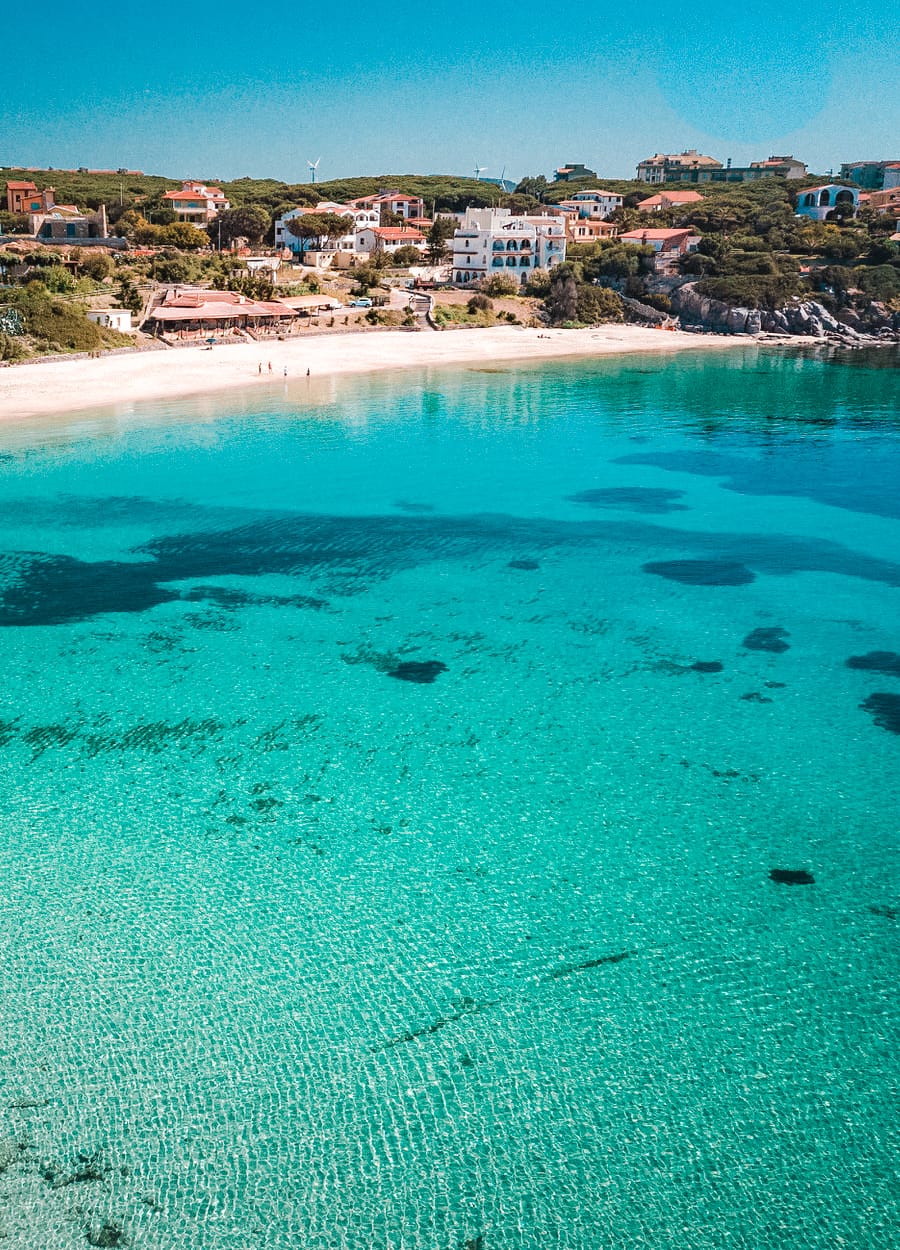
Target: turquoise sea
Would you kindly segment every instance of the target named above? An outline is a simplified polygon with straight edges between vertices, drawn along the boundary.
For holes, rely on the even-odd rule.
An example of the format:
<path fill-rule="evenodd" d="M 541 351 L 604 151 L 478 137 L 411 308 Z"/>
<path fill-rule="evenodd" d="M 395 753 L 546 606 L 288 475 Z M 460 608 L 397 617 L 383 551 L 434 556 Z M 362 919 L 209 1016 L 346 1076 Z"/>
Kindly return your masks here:
<path fill-rule="evenodd" d="M 738 349 L 720 353 L 269 383 L 243 393 L 5 426 L 0 438 L 0 1236 L 7 1250 L 126 1246 L 141 1250 L 828 1250 L 900 1245 L 898 1155 L 900 706 L 900 361 L 885 351 L 842 358 Z"/>

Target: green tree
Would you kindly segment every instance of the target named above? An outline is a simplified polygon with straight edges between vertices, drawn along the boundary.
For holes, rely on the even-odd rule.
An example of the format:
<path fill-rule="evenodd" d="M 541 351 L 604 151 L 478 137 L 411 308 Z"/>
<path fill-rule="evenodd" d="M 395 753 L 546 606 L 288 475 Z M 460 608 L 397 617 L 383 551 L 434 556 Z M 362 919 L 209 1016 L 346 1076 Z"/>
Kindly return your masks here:
<path fill-rule="evenodd" d="M 209 247 L 209 240 L 205 232 L 187 222 L 177 222 L 168 226 L 151 227 L 156 233 L 155 240 L 162 244 L 176 247 L 185 250 L 196 250 Z"/>
<path fill-rule="evenodd" d="M 541 298 L 546 298 L 550 291 L 551 281 L 550 273 L 547 270 L 540 268 L 533 270 L 525 288 L 525 293 L 530 296 Z"/>
<path fill-rule="evenodd" d="M 357 286 L 354 294 L 366 295 L 374 287 L 379 286 L 381 276 L 380 269 L 370 264 L 358 266 L 352 270 L 352 275 L 356 282 Z"/>
<path fill-rule="evenodd" d="M 88 253 L 84 260 L 83 266 L 87 275 L 96 282 L 100 282 L 113 274 L 114 265 L 110 257 L 104 252 Z"/>
<path fill-rule="evenodd" d="M 115 222 L 115 233 L 117 237 L 132 240 L 136 240 L 139 234 L 151 228 L 150 224 L 142 214 L 135 209 L 129 209 L 120 215 Z"/>
<path fill-rule="evenodd" d="M 143 300 L 137 287 L 127 274 L 122 274 L 117 291 L 117 297 L 120 307 L 130 309 L 133 315 L 137 316 L 141 313 L 143 306 Z"/>
<path fill-rule="evenodd" d="M 452 238 L 458 223 L 455 218 L 444 216 L 437 216 L 427 234 L 428 250 L 428 258 L 433 264 L 440 264 L 448 255 L 448 242 Z"/>
<path fill-rule="evenodd" d="M 269 229 L 271 220 L 267 211 L 257 205 L 248 205 L 221 211 L 207 228 L 207 233 L 211 242 L 218 245 L 220 240 L 223 247 L 228 247 L 236 238 L 246 238 L 251 245 L 257 245 Z"/>
<path fill-rule="evenodd" d="M 608 288 L 583 283 L 577 285 L 577 299 L 576 312 L 578 321 L 588 325 L 592 325 L 607 322 L 619 322 L 623 320 L 623 306 L 619 295 Z"/>
<path fill-rule="evenodd" d="M 349 233 L 353 227 L 351 221 L 347 216 L 329 213 L 304 213 L 290 220 L 287 226 L 289 233 L 301 240 L 301 252 L 310 248 L 314 240 L 318 242 L 333 240 Z"/>
<path fill-rule="evenodd" d="M 557 266 L 552 272 L 549 293 L 545 302 L 545 307 L 550 316 L 551 324 L 558 325 L 577 320 L 578 304 L 578 288 L 573 266 L 567 263 Z"/>
<path fill-rule="evenodd" d="M 390 264 L 401 267 L 407 267 L 415 264 L 419 264 L 423 261 L 423 256 L 419 249 L 411 245 L 404 245 L 389 253 Z"/>
<path fill-rule="evenodd" d="M 548 188 L 548 183 L 546 178 L 542 174 L 535 177 L 527 176 L 521 179 L 515 188 L 514 193 L 520 195 L 525 195 L 530 196 L 539 201 L 543 199 L 544 194 Z"/>

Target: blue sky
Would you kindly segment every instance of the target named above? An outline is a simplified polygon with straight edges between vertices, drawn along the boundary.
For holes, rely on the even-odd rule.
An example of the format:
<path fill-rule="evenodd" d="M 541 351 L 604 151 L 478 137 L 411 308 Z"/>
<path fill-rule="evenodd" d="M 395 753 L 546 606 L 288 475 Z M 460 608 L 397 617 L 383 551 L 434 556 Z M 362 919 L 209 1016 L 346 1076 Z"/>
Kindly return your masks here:
<path fill-rule="evenodd" d="M 331 19 L 323 6 L 310 21 L 302 4 L 254 7 L 221 0 L 201 16 L 177 6 L 111 6 L 105 15 L 76 20 L 71 4 L 48 0 L 38 25 L 21 5 L 4 14 L 7 68 L 0 94 L 0 165 L 137 167 L 166 175 L 229 178 L 245 174 L 306 181 L 306 160 L 321 157 L 320 178 L 391 172 L 471 172 L 478 161 L 491 176 L 548 173 L 563 161 L 582 160 L 606 177 L 632 177 L 636 161 L 655 152 L 693 147 L 736 163 L 791 152 L 822 173 L 849 159 L 900 158 L 900 57 L 895 16 L 885 1 L 756 0 L 734 14 L 707 0 L 639 5 L 519 0 L 513 7 L 463 1 L 435 10 L 409 0 L 377 5 L 350 0 Z"/>

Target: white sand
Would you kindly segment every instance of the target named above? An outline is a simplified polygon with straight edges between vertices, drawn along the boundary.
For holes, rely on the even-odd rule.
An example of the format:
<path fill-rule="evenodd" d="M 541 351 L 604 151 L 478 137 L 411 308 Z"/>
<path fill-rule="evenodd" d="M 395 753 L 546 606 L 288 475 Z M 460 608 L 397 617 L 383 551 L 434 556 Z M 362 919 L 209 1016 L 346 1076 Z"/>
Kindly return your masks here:
<path fill-rule="evenodd" d="M 512 327 L 416 333 L 397 331 L 325 335 L 253 343 L 134 352 L 91 359 L 65 359 L 22 364 L 0 369 L 0 420 L 11 420 L 214 392 L 285 377 L 296 379 L 310 373 L 314 379 L 379 370 L 539 360 L 562 357 L 588 357 L 631 352 L 669 353 L 685 349 L 699 350 L 739 345 L 735 340 L 613 324 L 596 330 L 540 330 Z"/>

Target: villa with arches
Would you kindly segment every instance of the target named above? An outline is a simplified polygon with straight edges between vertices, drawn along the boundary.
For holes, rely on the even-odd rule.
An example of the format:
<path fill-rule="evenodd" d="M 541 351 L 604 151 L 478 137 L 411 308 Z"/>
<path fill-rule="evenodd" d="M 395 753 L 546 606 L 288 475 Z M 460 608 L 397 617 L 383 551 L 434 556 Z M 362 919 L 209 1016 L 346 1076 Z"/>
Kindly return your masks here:
<path fill-rule="evenodd" d="M 805 189 L 799 192 L 796 210 L 796 215 L 810 218 L 819 221 L 826 221 L 835 210 L 844 211 L 848 208 L 852 208 L 852 215 L 856 216 L 859 206 L 860 189 L 839 184 L 827 184 Z"/>
<path fill-rule="evenodd" d="M 548 270 L 566 258 L 566 231 L 564 218 L 560 215 L 548 216 L 514 216 L 508 208 L 470 208 L 466 210 L 461 226 L 455 231 L 452 243 L 452 263 L 453 283 L 465 286 L 499 273 L 512 278 L 520 285 L 527 283 L 536 268 Z"/>

